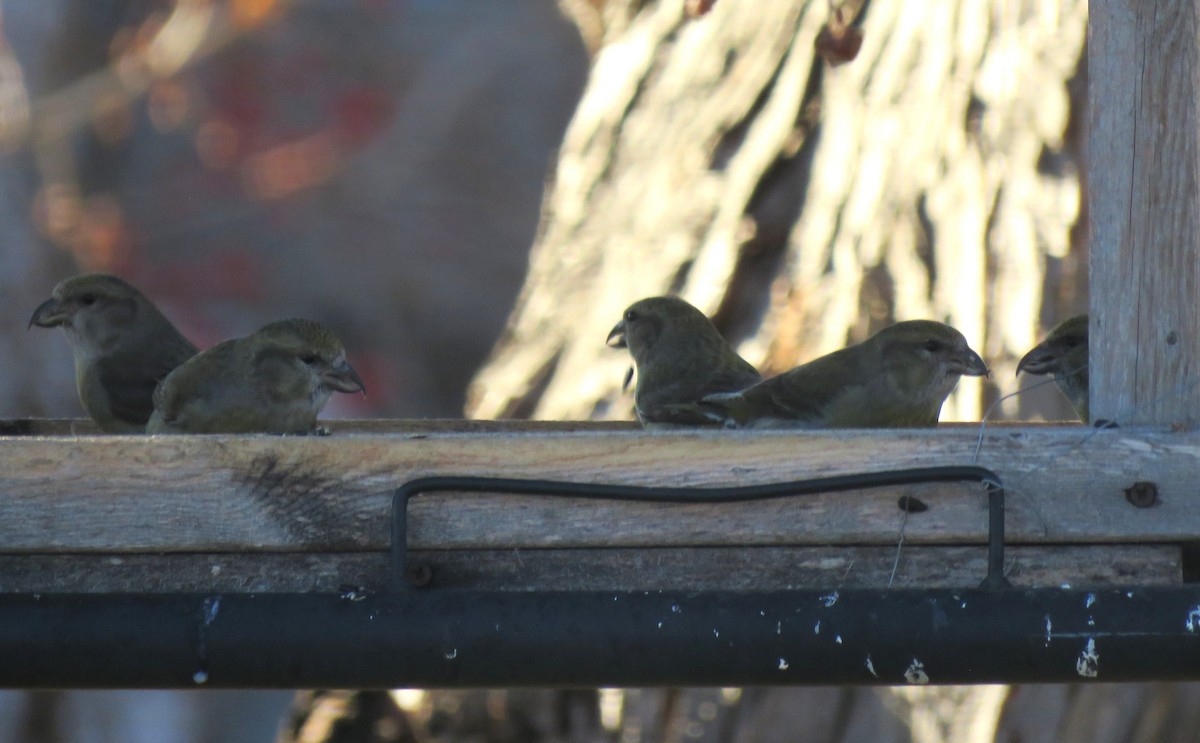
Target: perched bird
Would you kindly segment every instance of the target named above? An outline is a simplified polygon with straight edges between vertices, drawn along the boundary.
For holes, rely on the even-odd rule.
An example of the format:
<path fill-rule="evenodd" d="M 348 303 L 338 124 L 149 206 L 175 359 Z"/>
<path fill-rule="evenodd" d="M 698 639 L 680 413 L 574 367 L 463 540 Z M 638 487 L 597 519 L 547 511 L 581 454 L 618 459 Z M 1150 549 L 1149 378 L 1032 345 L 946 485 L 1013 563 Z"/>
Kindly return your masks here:
<path fill-rule="evenodd" d="M 334 391 L 347 392 L 365 391 L 360 375 L 346 362 L 343 346 L 329 328 L 309 320 L 293 319 L 274 322 L 247 336 L 225 341 L 193 357 L 165 378 L 154 394 L 155 408 L 146 429 L 148 433 L 250 433 L 305 434 L 314 431 L 317 416 Z"/>
<path fill-rule="evenodd" d="M 156 385 L 170 372 L 197 352 L 196 347 L 180 334 L 143 293 L 121 279 L 107 274 L 85 274 L 61 281 L 53 291 L 52 297 L 37 307 L 28 326 L 63 327 L 73 352 L 78 394 L 84 409 L 102 430 L 110 432 L 143 432 L 153 408 L 152 396 Z"/>
<path fill-rule="evenodd" d="M 1052 374 L 1056 385 L 1074 408 L 1080 419 L 1085 423 L 1089 423 L 1088 318 L 1086 314 L 1070 318 L 1057 325 L 1044 340 L 1022 357 L 1017 366 L 1017 374 L 1024 372 L 1036 375 Z"/>
<path fill-rule="evenodd" d="M 936 426 L 942 404 L 962 375 L 979 376 L 988 374 L 986 365 L 958 331 L 947 325 L 930 320 L 905 321 L 885 328 L 863 342 L 832 353 L 736 393 L 710 395 L 700 404 L 714 420 L 719 420 L 729 427 L 762 428 L 904 427 Z"/>
<path fill-rule="evenodd" d="M 705 416 L 681 407 L 698 401 L 709 394 L 739 390 L 761 381 L 761 377 L 754 367 L 739 356 L 702 312 L 682 299 L 668 295 L 643 299 L 629 306 L 608 337 L 608 345 L 618 348 L 628 348 L 636 367 L 635 405 L 638 418 L 645 427 L 676 425 L 712 425 L 713 421 Z"/>

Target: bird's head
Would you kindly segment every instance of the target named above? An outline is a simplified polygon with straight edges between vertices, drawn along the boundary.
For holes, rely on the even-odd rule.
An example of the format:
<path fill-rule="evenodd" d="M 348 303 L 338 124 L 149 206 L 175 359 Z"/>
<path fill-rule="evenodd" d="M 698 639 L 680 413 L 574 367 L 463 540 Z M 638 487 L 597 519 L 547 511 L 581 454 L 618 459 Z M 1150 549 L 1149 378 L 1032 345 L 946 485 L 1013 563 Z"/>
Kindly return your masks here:
<path fill-rule="evenodd" d="M 869 340 L 879 345 L 886 367 L 903 380 L 906 386 L 915 389 L 932 385 L 944 388 L 947 395 L 960 376 L 985 376 L 990 372 L 981 357 L 971 348 L 963 335 L 953 327 L 934 321 L 916 320 L 898 323 L 882 330 Z"/>
<path fill-rule="evenodd" d="M 618 323 L 611 330 L 607 339 L 608 345 L 615 348 L 627 348 L 636 363 L 642 364 L 655 347 L 671 345 L 670 338 L 678 338 L 688 342 L 708 341 L 710 334 L 719 337 L 708 318 L 699 310 L 680 298 L 669 296 L 657 296 L 643 299 L 629 306 Z"/>
<path fill-rule="evenodd" d="M 120 278 L 105 274 L 85 274 L 64 280 L 55 287 L 51 298 L 42 303 L 34 312 L 29 322 L 29 327 L 64 327 L 72 338 L 100 346 L 132 326 L 151 305 L 141 292 Z"/>
<path fill-rule="evenodd" d="M 360 376 L 346 360 L 344 348 L 334 333 L 327 327 L 314 321 L 299 319 L 272 322 L 255 333 L 259 348 L 256 352 L 256 364 L 260 367 L 282 363 L 292 378 L 304 380 L 310 393 L 322 391 L 365 392 L 365 386 Z"/>
<path fill-rule="evenodd" d="M 1088 315 L 1080 315 L 1064 321 L 1054 328 L 1046 338 L 1022 357 L 1017 366 L 1017 375 L 1023 371 L 1029 374 L 1039 375 L 1050 374 L 1067 374 L 1080 371 L 1086 367 L 1088 350 Z"/>

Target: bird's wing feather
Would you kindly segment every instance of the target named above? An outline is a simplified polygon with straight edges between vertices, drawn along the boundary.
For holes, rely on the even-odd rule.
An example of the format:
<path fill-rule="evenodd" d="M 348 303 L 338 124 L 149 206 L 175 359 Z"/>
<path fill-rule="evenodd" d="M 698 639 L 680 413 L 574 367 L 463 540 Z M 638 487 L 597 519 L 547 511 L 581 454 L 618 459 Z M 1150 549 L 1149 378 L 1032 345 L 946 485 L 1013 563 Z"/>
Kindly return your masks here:
<path fill-rule="evenodd" d="M 744 390 L 739 396 L 740 400 L 727 403 L 735 420 L 740 426 L 759 418 L 781 418 L 819 423 L 828 409 L 858 383 L 858 349 L 851 347 L 829 354 Z"/>
<path fill-rule="evenodd" d="M 154 409 L 153 395 L 159 382 L 178 366 L 196 353 L 196 348 L 180 336 L 166 348 L 155 349 L 154 354 L 136 353 L 117 353 L 97 359 L 95 373 L 108 399 L 110 410 L 115 417 L 128 423 L 144 425 Z"/>
<path fill-rule="evenodd" d="M 153 392 L 158 383 L 171 369 L 136 361 L 124 361 L 118 357 L 106 357 L 96 361 L 96 371 L 101 387 L 106 395 L 112 415 L 125 422 L 145 424 L 153 410 Z"/>
<path fill-rule="evenodd" d="M 726 365 L 716 370 L 705 386 L 705 394 L 716 393 L 735 392 L 757 384 L 763 379 L 753 366 L 739 358 L 740 363 Z"/>
<path fill-rule="evenodd" d="M 723 421 L 723 416 L 716 409 L 701 402 L 694 403 L 676 403 L 641 405 L 637 406 L 637 415 L 643 424 L 664 424 L 684 426 L 711 426 L 720 425 Z"/>
<path fill-rule="evenodd" d="M 239 349 L 236 340 L 223 342 L 190 359 L 174 374 L 156 389 L 154 395 L 154 405 L 165 422 L 170 423 L 178 421 L 181 416 L 189 414 L 197 415 L 208 409 L 214 408 L 219 399 L 229 388 L 237 386 L 230 384 L 229 374 L 238 368 L 237 359 Z"/>

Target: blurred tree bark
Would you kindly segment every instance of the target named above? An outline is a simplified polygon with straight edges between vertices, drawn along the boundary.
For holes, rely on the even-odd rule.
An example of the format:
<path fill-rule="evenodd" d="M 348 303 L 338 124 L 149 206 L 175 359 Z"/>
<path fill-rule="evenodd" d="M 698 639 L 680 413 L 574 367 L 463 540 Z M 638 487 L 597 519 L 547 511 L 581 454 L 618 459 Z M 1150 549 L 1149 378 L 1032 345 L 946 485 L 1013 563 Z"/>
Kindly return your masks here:
<path fill-rule="evenodd" d="M 674 290 L 710 314 L 747 358 L 771 374 L 864 337 L 897 319 L 940 318 L 960 328 L 997 372 L 985 394 L 977 380 L 964 380 L 945 408 L 945 419 L 976 419 L 990 398 L 1014 388 L 1015 363 L 1053 319 L 1086 307 L 1086 245 L 1080 230 L 1081 141 L 1086 4 L 1001 0 L 870 3 L 861 20 L 866 39 L 856 60 L 831 68 L 814 53 L 814 40 L 832 13 L 827 2 L 721 0 L 706 17 L 689 19 L 682 0 L 605 3 L 606 35 L 582 101 L 566 136 L 524 289 L 502 340 L 473 385 L 467 412 L 476 417 L 629 418 L 632 402 L 619 391 L 626 357 L 603 347 L 603 338 L 628 302 Z M 1048 394 L 1003 409 L 1008 417 L 1030 417 L 1054 397 Z M 1065 407 L 1042 408 L 1042 414 L 1070 418 Z"/>

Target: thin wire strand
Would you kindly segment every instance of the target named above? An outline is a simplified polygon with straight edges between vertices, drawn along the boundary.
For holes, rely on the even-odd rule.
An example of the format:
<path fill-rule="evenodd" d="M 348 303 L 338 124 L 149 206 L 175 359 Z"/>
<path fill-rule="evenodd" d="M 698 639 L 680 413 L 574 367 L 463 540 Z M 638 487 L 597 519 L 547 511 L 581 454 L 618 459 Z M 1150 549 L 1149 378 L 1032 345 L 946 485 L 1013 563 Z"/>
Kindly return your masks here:
<path fill-rule="evenodd" d="M 902 548 L 904 543 L 905 528 L 908 520 L 909 511 L 906 507 L 903 512 L 903 518 L 900 526 L 894 561 L 888 583 L 887 588 L 892 589 L 900 560 Z"/>
<path fill-rule="evenodd" d="M 975 448 L 971 460 L 972 465 L 977 463 L 989 418 L 998 405 L 1004 401 L 1018 396 L 1026 392 L 1055 382 L 1054 378 L 1050 377 L 997 398 L 990 404 L 981 418 Z"/>

